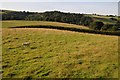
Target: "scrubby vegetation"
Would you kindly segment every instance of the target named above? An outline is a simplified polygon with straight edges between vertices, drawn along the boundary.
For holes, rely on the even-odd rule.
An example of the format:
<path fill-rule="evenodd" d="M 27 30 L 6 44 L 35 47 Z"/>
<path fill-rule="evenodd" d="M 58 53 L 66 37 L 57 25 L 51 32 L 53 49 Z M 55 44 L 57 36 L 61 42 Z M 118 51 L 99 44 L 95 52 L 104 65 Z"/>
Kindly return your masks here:
<path fill-rule="evenodd" d="M 101 30 L 102 26 L 103 28 L 104 23 L 99 21 L 100 22 L 95 22 L 91 24 L 91 28 L 95 30 Z"/>

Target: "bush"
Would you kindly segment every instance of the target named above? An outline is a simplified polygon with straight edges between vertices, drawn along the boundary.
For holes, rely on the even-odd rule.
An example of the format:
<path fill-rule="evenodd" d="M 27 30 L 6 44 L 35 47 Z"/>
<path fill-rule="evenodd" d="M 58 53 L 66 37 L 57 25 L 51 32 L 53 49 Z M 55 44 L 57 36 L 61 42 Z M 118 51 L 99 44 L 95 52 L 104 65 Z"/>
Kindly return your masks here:
<path fill-rule="evenodd" d="M 91 28 L 95 30 L 101 30 L 102 26 L 103 28 L 104 23 L 100 21 L 96 21 L 98 22 L 94 22 L 91 24 Z"/>
<path fill-rule="evenodd" d="M 112 19 L 110 20 L 117 21 L 117 19 L 113 18 L 109 18 Z"/>
<path fill-rule="evenodd" d="M 118 29 L 118 27 L 117 26 L 113 26 L 112 29 L 112 31 L 117 31 Z"/>
<path fill-rule="evenodd" d="M 81 19 L 80 23 L 85 26 L 90 26 L 90 23 L 93 22 L 93 19 L 90 17 L 83 16 Z"/>
<path fill-rule="evenodd" d="M 115 30 L 120 30 L 120 21 L 117 21 L 115 25 Z"/>
<path fill-rule="evenodd" d="M 105 31 L 108 30 L 112 30 L 112 27 L 115 25 L 111 24 L 106 24 L 100 29 Z"/>

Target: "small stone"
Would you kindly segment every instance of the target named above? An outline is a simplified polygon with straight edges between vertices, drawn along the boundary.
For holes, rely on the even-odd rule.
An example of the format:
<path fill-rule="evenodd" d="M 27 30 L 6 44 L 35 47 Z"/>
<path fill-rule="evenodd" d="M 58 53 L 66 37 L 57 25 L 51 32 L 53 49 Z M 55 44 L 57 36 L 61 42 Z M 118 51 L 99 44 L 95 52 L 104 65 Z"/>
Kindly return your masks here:
<path fill-rule="evenodd" d="M 24 42 L 26 43 L 22 43 L 22 45 L 27 46 L 31 45 L 30 44 L 30 42 Z"/>

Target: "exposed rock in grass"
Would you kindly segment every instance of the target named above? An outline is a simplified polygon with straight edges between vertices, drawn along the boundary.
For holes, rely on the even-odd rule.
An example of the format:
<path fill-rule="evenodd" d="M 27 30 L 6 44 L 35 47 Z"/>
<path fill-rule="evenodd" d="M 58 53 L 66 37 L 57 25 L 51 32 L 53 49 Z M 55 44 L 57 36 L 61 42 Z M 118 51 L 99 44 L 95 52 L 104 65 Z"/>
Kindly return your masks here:
<path fill-rule="evenodd" d="M 30 42 L 26 42 L 21 44 L 24 46 L 29 46 L 30 44 Z"/>

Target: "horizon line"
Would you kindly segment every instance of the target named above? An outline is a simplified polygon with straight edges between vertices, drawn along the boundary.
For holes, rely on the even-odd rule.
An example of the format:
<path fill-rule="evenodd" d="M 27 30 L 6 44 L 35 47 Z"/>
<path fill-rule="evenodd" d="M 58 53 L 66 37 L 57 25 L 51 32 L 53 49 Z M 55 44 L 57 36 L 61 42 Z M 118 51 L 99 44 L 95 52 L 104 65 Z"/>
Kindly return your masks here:
<path fill-rule="evenodd" d="M 94 13 L 90 13 L 78 12 L 72 12 L 68 11 L 56 10 L 51 10 L 39 11 L 35 11 L 25 10 L 21 10 L 9 9 L 0 9 L 1 10 L 16 11 L 19 12 L 23 12 L 23 11 L 27 12 L 40 13 L 49 12 L 56 11 L 65 13 L 69 13 L 82 14 L 91 14 L 92 15 L 93 14 L 106 16 L 109 15 L 107 16 L 111 15 L 115 16 L 119 16 L 120 15 L 112 14 L 104 14 Z"/>

